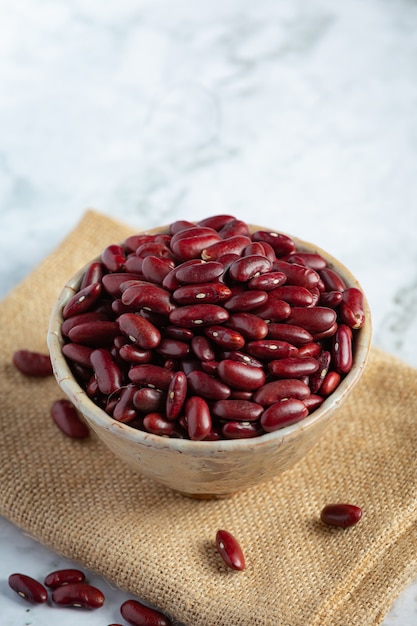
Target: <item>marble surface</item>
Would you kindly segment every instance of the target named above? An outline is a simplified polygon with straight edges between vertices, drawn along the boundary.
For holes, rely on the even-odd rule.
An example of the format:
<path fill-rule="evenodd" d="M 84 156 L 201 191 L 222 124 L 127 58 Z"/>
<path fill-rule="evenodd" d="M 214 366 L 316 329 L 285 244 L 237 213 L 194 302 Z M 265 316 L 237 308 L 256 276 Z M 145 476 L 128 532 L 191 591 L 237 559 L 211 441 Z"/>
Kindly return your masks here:
<path fill-rule="evenodd" d="M 346 4 L 325 0 L 285 2 L 281 0 L 211 0 L 205 3 L 188 0 L 101 0 L 54 2 L 47 0 L 1 0 L 0 17 L 0 291 L 1 298 L 62 240 L 89 206 L 139 228 L 226 212 L 311 240 L 341 259 L 361 281 L 373 310 L 374 344 L 417 366 L 417 61 L 417 3 L 412 0 L 352 0 Z M 0 518 L 0 603 L 3 626 L 56 624 L 56 613 L 39 606 L 35 611 L 6 588 L 9 573 L 22 570 L 37 576 L 67 563 Z M 383 622 L 384 626 L 411 626 L 417 624 L 417 581 L 406 589 Z M 94 578 L 108 590 L 110 600 L 103 612 L 77 615 L 77 623 L 100 624 L 118 621 L 117 608 L 127 595 Z M 72 623 L 73 613 L 58 615 L 62 626 Z"/>

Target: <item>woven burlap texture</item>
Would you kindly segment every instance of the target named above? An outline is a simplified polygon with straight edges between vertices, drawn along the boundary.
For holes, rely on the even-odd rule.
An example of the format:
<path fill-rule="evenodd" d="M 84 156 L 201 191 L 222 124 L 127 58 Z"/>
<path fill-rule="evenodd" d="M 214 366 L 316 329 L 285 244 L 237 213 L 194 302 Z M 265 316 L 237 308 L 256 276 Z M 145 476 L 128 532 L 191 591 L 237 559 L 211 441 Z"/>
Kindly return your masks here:
<path fill-rule="evenodd" d="M 48 257 L 0 304 L 1 364 L 0 513 L 47 546 L 105 576 L 110 581 L 160 607 L 188 626 L 364 626 L 380 624 L 400 590 L 417 574 L 417 427 L 417 371 L 374 347 L 365 374 L 350 399 L 318 444 L 297 466 L 264 485 L 241 492 L 228 500 L 197 501 L 185 498 L 133 472 L 113 456 L 95 436 L 82 442 L 68 439 L 51 423 L 50 403 L 63 395 L 54 379 L 27 379 L 12 366 L 12 352 L 19 348 L 46 351 L 46 335 L 51 307 L 67 278 L 108 244 L 122 240 L 135 230 L 94 211 L 87 211 L 78 225 Z M 326 527 L 319 520 L 320 510 L 326 503 L 345 500 L 363 507 L 363 518 L 357 526 L 344 530 Z M 246 555 L 247 567 L 242 573 L 226 569 L 215 549 L 214 538 L 217 528 L 226 528 L 238 537 Z"/>

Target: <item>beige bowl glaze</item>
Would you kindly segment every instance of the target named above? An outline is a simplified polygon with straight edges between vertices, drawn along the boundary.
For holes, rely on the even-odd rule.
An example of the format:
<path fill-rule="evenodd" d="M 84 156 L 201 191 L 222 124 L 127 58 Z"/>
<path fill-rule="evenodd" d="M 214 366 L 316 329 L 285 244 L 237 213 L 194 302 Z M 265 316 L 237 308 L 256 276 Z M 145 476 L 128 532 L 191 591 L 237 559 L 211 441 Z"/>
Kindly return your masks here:
<path fill-rule="evenodd" d="M 369 307 L 365 298 L 366 321 L 363 327 L 357 332 L 353 367 L 333 394 L 326 399 L 320 407 L 302 421 L 256 438 L 207 442 L 168 438 L 143 432 L 112 419 L 90 399 L 76 381 L 61 351 L 63 340 L 61 335 L 62 311 L 66 303 L 78 289 L 85 267 L 77 272 L 66 284 L 58 298 L 52 311 L 47 339 L 55 376 L 60 387 L 84 417 L 86 421 L 108 448 L 125 463 L 135 470 L 182 494 L 202 499 L 224 497 L 272 478 L 290 468 L 303 458 L 316 442 L 331 420 L 337 417 L 338 409 L 347 398 L 362 374 L 369 355 L 372 333 Z M 339 273 L 348 286 L 361 287 L 349 270 L 326 252 L 316 246 L 293 237 L 299 251 L 316 252 L 326 258 L 328 265 Z M 150 234 L 167 232 L 167 226 L 145 231 Z M 268 228 L 251 225 L 251 231 Z"/>

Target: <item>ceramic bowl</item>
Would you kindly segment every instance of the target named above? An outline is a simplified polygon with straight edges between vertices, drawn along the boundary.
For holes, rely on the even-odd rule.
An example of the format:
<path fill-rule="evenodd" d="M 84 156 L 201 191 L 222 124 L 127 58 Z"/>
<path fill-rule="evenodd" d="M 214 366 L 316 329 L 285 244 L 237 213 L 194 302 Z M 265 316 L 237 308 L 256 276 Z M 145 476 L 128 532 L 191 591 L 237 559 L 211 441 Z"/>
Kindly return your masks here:
<path fill-rule="evenodd" d="M 368 304 L 365 297 L 366 322 L 356 335 L 353 367 L 333 393 L 325 399 L 321 406 L 300 422 L 255 438 L 217 441 L 195 441 L 177 438 L 169 438 L 144 432 L 126 424 L 117 422 L 91 400 L 75 379 L 61 350 L 63 343 L 61 332 L 63 307 L 78 289 L 85 267 L 67 281 L 52 310 L 47 340 L 56 379 L 62 390 L 77 408 L 91 428 L 108 448 L 121 460 L 133 469 L 174 490 L 195 498 L 208 498 L 225 497 L 273 478 L 298 463 L 317 442 L 328 426 L 330 421 L 336 419 L 342 404 L 346 402 L 363 373 L 369 354 L 371 342 L 371 318 Z M 293 237 L 299 251 L 319 253 L 326 259 L 329 267 L 335 269 L 344 280 L 347 286 L 362 288 L 352 273 L 336 259 L 323 250 L 312 244 Z M 167 232 L 167 226 L 146 231 L 151 234 Z M 251 231 L 267 228 L 251 225 Z"/>

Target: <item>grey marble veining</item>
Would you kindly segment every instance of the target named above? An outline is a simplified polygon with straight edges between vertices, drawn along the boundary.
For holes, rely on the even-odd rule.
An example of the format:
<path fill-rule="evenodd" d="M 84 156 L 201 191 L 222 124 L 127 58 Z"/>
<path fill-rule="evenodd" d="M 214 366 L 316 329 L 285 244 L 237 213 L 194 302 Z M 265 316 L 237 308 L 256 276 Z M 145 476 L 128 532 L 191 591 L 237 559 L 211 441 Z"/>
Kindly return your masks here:
<path fill-rule="evenodd" d="M 413 0 L 375 0 L 340 3 L 324 0 L 285 2 L 281 0 L 213 0 L 205 3 L 188 0 L 120 0 L 116 3 L 98 1 L 2 0 L 0 16 L 0 296 L 5 296 L 74 226 L 88 206 L 138 227 L 149 227 L 179 219 L 194 219 L 218 212 L 234 213 L 248 221 L 270 226 L 314 242 L 340 258 L 361 281 L 373 311 L 374 343 L 417 367 L 417 2 Z M 12 626 L 27 622 L 46 625 L 56 617 L 32 611 L 26 616 L 23 606 L 4 589 L 4 579 L 20 565 L 21 554 L 34 573 L 62 562 L 4 520 L 0 520 L 2 623 Z M 405 591 L 384 621 L 384 626 L 410 626 L 417 623 L 417 582 Z M 88 624 L 118 620 L 111 607 L 103 617 L 88 616 Z M 63 626 L 72 618 L 60 615 Z"/>

